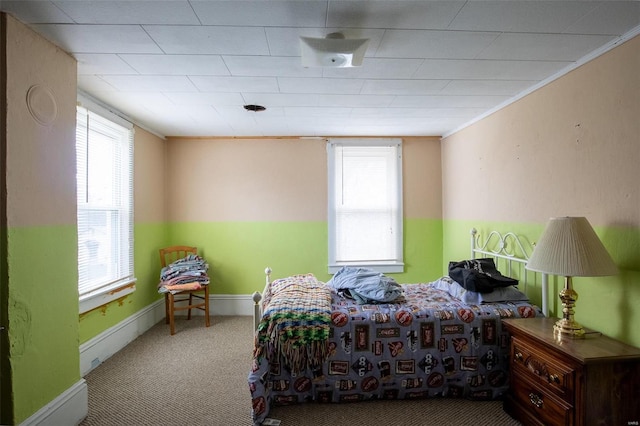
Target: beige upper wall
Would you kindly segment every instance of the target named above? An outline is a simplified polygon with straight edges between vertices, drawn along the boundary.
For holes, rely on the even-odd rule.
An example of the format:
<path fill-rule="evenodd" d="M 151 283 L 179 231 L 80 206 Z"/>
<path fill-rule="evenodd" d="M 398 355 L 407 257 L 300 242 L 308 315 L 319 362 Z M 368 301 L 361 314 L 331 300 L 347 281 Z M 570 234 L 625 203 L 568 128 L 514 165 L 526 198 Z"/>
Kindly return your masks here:
<path fill-rule="evenodd" d="M 444 218 L 449 219 L 463 219 L 530 222 L 545 222 L 549 217 L 571 215 L 587 216 L 593 225 L 640 226 L 640 36 L 627 42 L 487 118 L 443 140 L 443 168 Z"/>
<path fill-rule="evenodd" d="M 324 159 L 324 142 L 315 140 L 278 139 L 168 139 L 168 218 L 172 222 L 260 221 L 311 221 L 322 220 L 326 215 L 326 165 Z"/>
<path fill-rule="evenodd" d="M 327 221 L 327 171 L 326 144 L 325 140 L 297 139 L 206 139 L 173 138 L 168 140 L 167 159 L 167 185 L 168 217 L 170 221 L 187 222 L 237 221 Z M 441 218 L 441 176 L 440 143 L 438 138 L 404 138 L 403 142 L 404 186 L 404 212 L 406 217 Z"/>
<path fill-rule="evenodd" d="M 134 142 L 134 197 L 135 223 L 160 223 L 166 221 L 165 189 L 166 183 L 166 141 L 159 137 L 139 127 L 135 127 Z"/>
<path fill-rule="evenodd" d="M 442 219 L 442 178 L 441 145 L 440 138 L 432 137 L 422 138 L 403 138 L 403 190 L 404 216 L 408 218 Z"/>
<path fill-rule="evenodd" d="M 6 128 L 7 144 L 7 219 L 9 227 L 60 225 L 76 225 L 76 185 L 75 142 L 76 60 L 7 14 L 7 25 L 11 35 L 7 40 L 6 54 L 8 63 L 6 79 L 12 83 L 7 85 L 7 122 L 12 124 Z M 30 107 L 38 119 L 44 123 L 39 122 L 30 111 Z M 36 207 L 46 205 L 46 209 Z"/>

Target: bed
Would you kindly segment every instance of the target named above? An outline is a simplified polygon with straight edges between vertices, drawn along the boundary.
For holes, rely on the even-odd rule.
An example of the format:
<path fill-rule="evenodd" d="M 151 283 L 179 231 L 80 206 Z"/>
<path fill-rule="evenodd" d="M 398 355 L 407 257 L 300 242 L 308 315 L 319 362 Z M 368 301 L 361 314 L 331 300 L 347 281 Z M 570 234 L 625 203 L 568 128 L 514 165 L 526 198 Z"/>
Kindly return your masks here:
<path fill-rule="evenodd" d="M 295 275 L 272 281 L 268 267 L 264 292 L 254 294 L 256 332 L 252 366 L 248 379 L 252 400 L 253 425 L 261 425 L 273 405 L 285 405 L 312 401 L 332 403 L 354 402 L 381 399 L 409 399 L 443 397 L 482 400 L 500 399 L 508 388 L 509 336 L 500 323 L 503 318 L 529 318 L 547 315 L 546 298 L 547 276 L 527 271 L 524 267 L 528 258 L 526 246 L 514 233 L 491 232 L 481 243 L 478 233 L 471 229 L 471 259 L 493 259 L 505 275 L 519 277 L 520 285 L 525 287 L 532 282 L 542 289 L 542 307 L 532 304 L 523 293 L 512 287 L 485 294 L 469 291 L 447 276 L 428 283 L 397 284 L 402 295 L 387 303 L 368 303 L 345 297 L 329 283 L 320 282 L 311 274 Z"/>

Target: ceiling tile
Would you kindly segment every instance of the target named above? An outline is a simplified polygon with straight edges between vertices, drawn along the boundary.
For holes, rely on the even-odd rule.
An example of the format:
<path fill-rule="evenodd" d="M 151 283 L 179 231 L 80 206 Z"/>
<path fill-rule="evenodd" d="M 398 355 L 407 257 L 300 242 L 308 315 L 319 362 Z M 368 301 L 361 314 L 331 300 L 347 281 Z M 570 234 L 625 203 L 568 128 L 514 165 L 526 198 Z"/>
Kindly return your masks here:
<path fill-rule="evenodd" d="M 423 59 L 393 59 L 365 58 L 361 67 L 343 68 L 326 68 L 322 69 L 322 76 L 330 78 L 352 78 L 375 79 L 383 79 L 387 78 L 396 79 L 401 79 L 410 78 L 423 62 Z"/>
<path fill-rule="evenodd" d="M 235 77 L 191 76 L 190 78 L 194 85 L 201 91 L 214 92 L 246 92 L 269 93 L 277 93 L 279 90 L 276 78 L 272 77 Z"/>
<path fill-rule="evenodd" d="M 420 66 L 413 75 L 414 78 L 433 79 L 476 79 L 480 80 L 487 79 L 528 80 L 541 80 L 572 64 L 572 61 L 541 61 L 519 60 L 459 60 L 437 59 L 427 59 Z"/>
<path fill-rule="evenodd" d="M 397 1 L 331 1 L 329 7 L 327 25 L 334 27 L 377 28 L 408 29 L 445 29 L 466 2 L 462 1 L 403 1 L 400 8 Z"/>
<path fill-rule="evenodd" d="M 140 74 L 161 75 L 229 75 L 229 72 L 222 58 L 218 55 L 154 55 L 124 54 L 119 56 L 128 64 Z"/>
<path fill-rule="evenodd" d="M 365 80 L 362 94 L 404 95 L 437 94 L 448 82 L 448 80 L 392 80 L 387 79 L 383 80 Z"/>
<path fill-rule="evenodd" d="M 588 14 L 568 28 L 563 32 L 575 34 L 591 34 L 614 35 L 621 35 L 633 29 L 639 25 L 640 15 L 640 2 L 636 0 L 632 1 L 603 1 Z"/>
<path fill-rule="evenodd" d="M 264 136 L 263 131 L 263 127 L 254 122 L 248 121 L 243 121 L 239 123 L 231 123 L 232 127 L 233 135 L 241 137 L 251 137 L 255 136 L 259 137 Z M 284 131 L 279 128 L 275 131 L 281 132 L 278 134 L 282 134 Z"/>
<path fill-rule="evenodd" d="M 387 30 L 376 53 L 376 58 L 425 58 L 472 59 L 495 40 L 499 33 L 487 32 L 443 31 L 417 30 Z"/>
<path fill-rule="evenodd" d="M 471 1 L 466 3 L 448 28 L 453 30 L 480 31 L 521 32 L 544 33 L 560 33 L 592 10 L 598 3 L 591 1 Z"/>
<path fill-rule="evenodd" d="M 181 105 L 180 108 L 181 111 L 186 114 L 190 117 L 197 123 L 205 124 L 218 126 L 225 125 L 226 121 L 213 107 L 203 107 L 199 105 L 189 106 L 185 105 Z"/>
<path fill-rule="evenodd" d="M 395 96 L 375 95 L 318 95 L 318 106 L 337 107 L 359 107 L 390 106 L 396 97 Z"/>
<path fill-rule="evenodd" d="M 264 94 L 252 93 L 244 94 L 245 103 L 250 104 L 255 104 L 262 105 L 268 108 L 275 107 L 288 107 L 311 106 L 318 106 L 318 95 L 312 94 L 278 94 L 268 93 Z"/>
<path fill-rule="evenodd" d="M 224 61 L 231 74 L 235 76 L 263 76 L 286 77 L 299 77 L 303 76 L 310 77 L 318 77 L 322 75 L 322 68 L 303 68 L 300 58 L 296 57 L 249 56 L 223 56 Z"/>
<path fill-rule="evenodd" d="M 509 99 L 509 96 L 402 96 L 395 99 L 393 103 L 393 107 L 411 107 L 450 108 L 454 108 L 458 107 L 465 108 L 491 108 Z"/>
<path fill-rule="evenodd" d="M 148 114 L 155 109 L 156 113 L 164 108 L 175 108 L 175 105 L 170 102 L 162 93 L 141 91 L 123 92 L 105 91 L 97 94 L 100 100 L 116 108 L 122 108 L 129 104 L 133 106 L 126 108 L 127 114 L 133 117 L 140 115 Z"/>
<path fill-rule="evenodd" d="M 72 53 L 163 53 L 149 36 L 140 26 L 124 25 L 78 25 L 56 24 L 33 25 L 36 30 L 65 50 Z"/>
<path fill-rule="evenodd" d="M 137 71 L 115 54 L 75 54 L 74 56 L 78 62 L 78 75 L 88 75 L 93 74 L 97 75 L 116 74 L 138 74 Z"/>
<path fill-rule="evenodd" d="M 188 1 L 171 1 L 167 0 L 157 1 L 116 1 L 112 0 L 108 1 L 81 1 L 73 0 L 71 1 L 55 1 L 56 5 L 77 23 L 82 24 L 150 24 L 193 25 L 200 24 Z"/>
<path fill-rule="evenodd" d="M 241 95 L 238 93 L 208 92 L 167 92 L 163 94 L 173 103 L 177 105 L 184 106 L 192 105 L 196 107 L 199 107 L 203 105 L 218 106 L 227 106 L 231 105 L 236 106 L 240 106 L 244 105 L 244 101 Z"/>
<path fill-rule="evenodd" d="M 484 112 L 485 108 L 424 108 L 416 107 L 395 107 L 391 108 L 352 108 L 351 112 L 351 116 L 390 117 L 423 117 L 436 118 L 440 117 L 461 118 L 470 119 Z"/>
<path fill-rule="evenodd" d="M 186 76 L 142 76 L 138 75 L 134 76 L 124 75 L 108 75 L 101 77 L 107 82 L 121 91 L 135 91 L 144 92 L 148 91 L 167 92 L 173 92 L 198 91 L 193 84 Z"/>
<path fill-rule="evenodd" d="M 282 93 L 300 93 L 339 94 L 356 94 L 360 93 L 364 82 L 360 80 L 352 79 L 348 79 L 308 78 L 293 78 L 279 77 L 278 84 Z"/>
<path fill-rule="evenodd" d="M 102 92 L 116 92 L 117 89 L 98 76 L 94 75 L 78 75 L 77 83 L 79 89 L 89 93 Z"/>
<path fill-rule="evenodd" d="M 591 35 L 549 34 L 523 34 L 505 33 L 496 38 L 496 40 L 477 56 L 477 59 L 504 59 L 527 60 L 572 61 L 577 60 L 591 51 L 600 47 L 614 38 L 610 36 Z"/>
<path fill-rule="evenodd" d="M 246 55 L 268 55 L 269 51 L 263 29 L 256 27 L 242 27 L 184 26 L 145 25 L 144 29 L 166 54 L 223 54 Z"/>
<path fill-rule="evenodd" d="M 287 117 L 300 117 L 309 116 L 313 117 L 336 116 L 348 116 L 352 109 L 345 107 L 299 107 L 297 108 L 284 108 L 285 113 Z"/>
<path fill-rule="evenodd" d="M 323 1 L 278 1 L 274 0 L 266 1 L 208 1 L 191 0 L 190 3 L 203 25 L 214 25 L 261 26 L 316 27 L 321 27 L 325 25 L 327 2 Z"/>
<path fill-rule="evenodd" d="M 196 121 L 196 122 L 187 126 L 175 127 L 170 130 L 165 131 L 165 134 L 169 136 L 184 137 L 196 137 L 211 136 L 213 137 L 222 135 L 231 136 L 235 135 L 233 128 L 226 123 L 217 123 L 213 124 L 209 121 L 202 122 Z"/>
<path fill-rule="evenodd" d="M 497 95 L 514 96 L 532 86 L 536 83 L 535 81 L 517 80 L 452 80 L 443 89 L 440 94 L 445 95 Z"/>
<path fill-rule="evenodd" d="M 258 114 L 263 115 L 283 116 L 285 111 L 281 108 L 272 106 L 268 108 L 264 111 L 259 112 L 248 111 L 243 108 L 244 101 L 243 103 L 237 106 L 225 105 L 215 106 L 215 108 L 218 112 L 220 116 L 224 117 L 229 120 L 233 120 L 237 121 L 245 119 L 248 116 L 254 117 Z"/>
<path fill-rule="evenodd" d="M 1 10 L 18 17 L 23 22 L 31 24 L 58 23 L 73 23 L 73 20 L 51 2 L 42 0 L 38 1 L 13 0 L 1 0 Z"/>

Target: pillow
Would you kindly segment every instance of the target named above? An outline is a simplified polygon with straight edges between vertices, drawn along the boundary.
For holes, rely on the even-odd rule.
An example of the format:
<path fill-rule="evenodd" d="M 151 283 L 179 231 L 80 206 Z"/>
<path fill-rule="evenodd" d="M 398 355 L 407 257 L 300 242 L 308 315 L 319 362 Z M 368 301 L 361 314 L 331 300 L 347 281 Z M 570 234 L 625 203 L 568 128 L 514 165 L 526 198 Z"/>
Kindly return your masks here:
<path fill-rule="evenodd" d="M 513 286 L 494 288 L 491 293 L 482 293 L 470 291 L 466 289 L 449 277 L 445 276 L 434 282 L 430 283 L 432 287 L 445 291 L 451 296 L 467 304 L 473 305 L 491 303 L 508 302 L 523 301 L 528 302 L 529 298 L 522 292 Z"/>

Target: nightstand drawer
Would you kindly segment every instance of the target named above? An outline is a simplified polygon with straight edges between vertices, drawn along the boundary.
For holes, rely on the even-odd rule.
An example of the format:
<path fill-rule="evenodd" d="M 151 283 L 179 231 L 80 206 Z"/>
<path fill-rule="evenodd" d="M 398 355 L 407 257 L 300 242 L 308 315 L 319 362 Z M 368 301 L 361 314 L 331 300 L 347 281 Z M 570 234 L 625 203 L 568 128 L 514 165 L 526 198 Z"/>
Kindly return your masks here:
<path fill-rule="evenodd" d="M 543 389 L 541 385 L 519 377 L 518 379 L 512 382 L 512 397 L 516 406 L 521 406 L 528 415 L 545 425 L 569 425 L 573 424 L 573 406 L 559 399 L 552 394 Z"/>
<path fill-rule="evenodd" d="M 511 359 L 514 370 L 514 374 L 522 375 L 534 383 L 538 383 L 541 388 L 555 393 L 565 400 L 569 403 L 573 403 L 575 369 L 569 365 L 561 362 L 550 354 L 544 353 L 537 350 L 525 342 L 524 342 L 513 336 L 511 348 Z"/>

